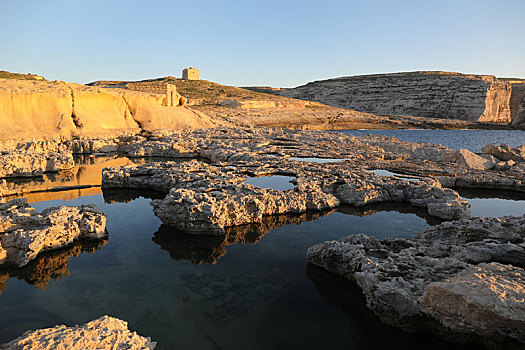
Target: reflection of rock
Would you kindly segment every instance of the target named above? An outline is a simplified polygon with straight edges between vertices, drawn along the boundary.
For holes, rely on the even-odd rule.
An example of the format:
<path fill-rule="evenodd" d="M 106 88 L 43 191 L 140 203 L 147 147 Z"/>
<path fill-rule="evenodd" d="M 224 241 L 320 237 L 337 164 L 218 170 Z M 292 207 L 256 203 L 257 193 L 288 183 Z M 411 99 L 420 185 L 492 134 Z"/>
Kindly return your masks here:
<path fill-rule="evenodd" d="M 176 260 L 188 260 L 195 264 L 209 263 L 214 264 L 226 253 L 226 246 L 236 244 L 256 243 L 265 235 L 274 229 L 285 225 L 292 224 L 299 225 L 307 221 L 313 221 L 332 212 L 310 212 L 297 215 L 285 215 L 269 216 L 263 217 L 262 223 L 229 227 L 225 231 L 225 235 L 217 236 L 196 236 L 177 230 L 178 229 L 162 224 L 154 236 L 153 241 L 169 252 L 171 257 Z"/>
<path fill-rule="evenodd" d="M 128 189 L 104 189 L 102 193 L 105 203 L 111 204 L 112 203 L 128 203 L 140 197 L 151 199 L 160 199 L 164 198 L 165 194 L 152 190 Z"/>
<path fill-rule="evenodd" d="M 525 264 L 525 231 L 525 216 L 497 218 L 475 218 L 443 223 L 420 233 L 414 240 L 404 239 L 388 239 L 379 241 L 365 235 L 357 235 L 316 245 L 308 250 L 307 257 L 309 262 L 356 282 L 366 296 L 368 306 L 385 322 L 407 330 L 423 330 L 453 337 L 457 335 L 479 336 L 482 342 L 490 344 L 506 344 L 525 343 L 525 305 L 523 301 L 525 294 L 525 273 L 522 268 Z"/>
<path fill-rule="evenodd" d="M 0 272 L 0 290 L 5 289 L 7 280 L 13 277 L 23 280 L 30 284 L 35 286 L 40 289 L 45 289 L 51 279 L 60 279 L 69 276 L 69 272 L 67 265 L 70 258 L 79 256 L 82 253 L 92 253 L 100 249 L 100 247 L 106 243 L 106 239 L 101 241 L 82 241 L 76 242 L 71 246 L 57 250 L 46 252 L 39 255 L 25 266 L 18 268 L 3 268 Z"/>
<path fill-rule="evenodd" d="M 436 225 L 443 221 L 429 215 L 427 211 L 422 208 L 415 207 L 410 205 L 406 203 L 394 202 L 388 202 L 386 203 L 378 203 L 361 207 L 344 206 L 340 206 L 336 211 L 349 215 L 353 215 L 362 217 L 366 216 L 373 215 L 379 212 L 394 212 L 406 214 L 414 214 L 423 219 L 431 226 Z"/>
<path fill-rule="evenodd" d="M 106 216 L 94 205 L 84 205 L 77 207 L 50 207 L 39 214 L 22 199 L 16 199 L 0 204 L 0 257 L 0 264 L 5 264 L 19 266 L 24 266 L 31 260 L 35 259 L 39 253 L 69 245 L 78 239 L 102 239 L 107 237 L 106 226 Z"/>
<path fill-rule="evenodd" d="M 72 327 L 68 327 L 64 325 L 59 325 L 52 328 L 40 329 L 33 331 L 27 331 L 20 337 L 6 344 L 0 345 L 0 349 L 69 349 L 73 350 L 90 349 L 110 350 L 117 349 L 140 350 L 152 350 L 156 347 L 156 343 L 151 341 L 149 337 L 143 337 L 129 330 L 127 322 L 108 316 L 103 316 L 98 319 L 89 322 L 81 326 L 77 325 Z"/>

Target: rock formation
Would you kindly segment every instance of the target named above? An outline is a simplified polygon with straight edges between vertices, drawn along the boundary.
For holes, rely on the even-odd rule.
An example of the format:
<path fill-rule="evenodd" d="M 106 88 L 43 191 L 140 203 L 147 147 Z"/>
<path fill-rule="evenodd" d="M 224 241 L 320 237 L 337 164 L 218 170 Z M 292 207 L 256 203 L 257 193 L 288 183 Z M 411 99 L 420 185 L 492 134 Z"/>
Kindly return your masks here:
<path fill-rule="evenodd" d="M 6 265 L 23 266 L 37 257 L 39 253 L 69 245 L 78 239 L 103 239 L 107 237 L 105 216 L 95 205 L 85 205 L 78 207 L 51 207 L 39 213 L 27 204 L 25 199 L 15 199 L 5 203 L 0 203 L 0 265 Z"/>
<path fill-rule="evenodd" d="M 384 322 L 409 331 L 426 331 L 457 340 L 462 339 L 466 341 L 481 337 L 480 341 L 489 346 L 506 346 L 517 349 L 525 345 L 525 270 L 525 216 L 496 218 L 473 218 L 444 223 L 430 228 L 420 234 L 414 239 L 396 239 L 376 240 L 363 234 L 348 237 L 338 241 L 329 241 L 310 248 L 307 254 L 308 262 L 356 282 L 366 296 L 367 304 Z"/>
<path fill-rule="evenodd" d="M 291 89 L 279 93 L 284 96 L 319 102 L 336 107 L 347 108 L 363 112 L 387 115 L 407 115 L 425 117 L 444 118 L 501 123 L 507 124 L 511 122 L 510 105 L 511 85 L 492 76 L 475 75 L 441 72 L 410 72 L 408 73 L 382 74 L 345 77 L 313 82 Z"/>
<path fill-rule="evenodd" d="M 70 137 L 74 135 L 88 136 L 92 137 L 101 135 L 114 136 L 137 133 L 143 130 L 194 128 L 209 127 L 216 125 L 208 116 L 182 106 L 168 107 L 163 106 L 166 95 L 155 94 L 121 89 L 107 89 L 57 81 L 18 80 L 14 79 L 0 79 L 0 140 L 13 140 Z"/>
<path fill-rule="evenodd" d="M 59 325 L 52 328 L 40 329 L 26 332 L 20 337 L 0 346 L 0 349 L 10 350 L 11 349 L 59 349 L 82 350 L 88 349 L 97 350 L 111 350 L 118 349 L 141 350 L 152 350 L 156 347 L 156 343 L 151 341 L 149 337 L 143 337 L 129 330 L 127 322 L 106 315 L 80 326 L 68 327 L 64 325 Z"/>

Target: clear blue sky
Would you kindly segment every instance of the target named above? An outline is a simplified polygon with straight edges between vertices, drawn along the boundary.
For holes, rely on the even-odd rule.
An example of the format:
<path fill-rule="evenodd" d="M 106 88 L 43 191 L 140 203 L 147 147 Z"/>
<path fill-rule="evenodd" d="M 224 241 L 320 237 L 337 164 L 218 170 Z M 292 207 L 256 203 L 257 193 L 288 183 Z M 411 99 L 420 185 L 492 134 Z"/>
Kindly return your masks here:
<path fill-rule="evenodd" d="M 248 85 L 295 86 L 314 80 L 350 75 L 417 70 L 442 70 L 525 78 L 525 0 L 481 0 L 343 1 L 274 0 L 258 1 L 198 0 L 186 1 L 80 0 L 54 1 L 0 0 L 0 70 L 42 74 L 47 78 L 83 83 L 101 79 L 134 80 L 171 75 L 179 77 L 184 66 L 195 66 L 200 69 L 201 78 L 225 84 L 243 86 Z"/>

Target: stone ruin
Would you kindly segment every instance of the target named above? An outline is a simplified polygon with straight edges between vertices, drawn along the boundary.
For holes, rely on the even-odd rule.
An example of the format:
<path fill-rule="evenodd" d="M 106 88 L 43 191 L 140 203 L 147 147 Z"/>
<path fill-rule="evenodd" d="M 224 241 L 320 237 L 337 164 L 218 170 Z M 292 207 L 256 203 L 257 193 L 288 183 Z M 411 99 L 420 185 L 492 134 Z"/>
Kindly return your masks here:
<path fill-rule="evenodd" d="M 125 88 L 131 90 L 149 93 L 160 94 L 167 95 L 162 104 L 164 106 L 183 106 L 187 104 L 187 99 L 178 93 L 175 85 L 166 83 L 158 82 L 139 82 L 141 83 L 126 84 Z"/>
<path fill-rule="evenodd" d="M 184 68 L 182 74 L 182 79 L 185 80 L 200 80 L 199 77 L 199 73 L 198 69 L 193 67 L 188 67 L 190 68 Z"/>

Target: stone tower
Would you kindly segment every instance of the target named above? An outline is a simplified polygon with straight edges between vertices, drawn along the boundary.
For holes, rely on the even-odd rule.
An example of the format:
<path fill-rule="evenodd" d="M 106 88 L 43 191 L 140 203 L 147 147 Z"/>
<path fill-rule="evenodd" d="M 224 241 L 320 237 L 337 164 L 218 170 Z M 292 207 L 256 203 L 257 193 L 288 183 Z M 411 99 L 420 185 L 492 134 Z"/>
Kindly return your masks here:
<path fill-rule="evenodd" d="M 184 68 L 184 69 L 182 73 L 182 79 L 187 80 L 199 80 L 199 70 L 193 67 L 188 67 L 190 68 Z"/>

